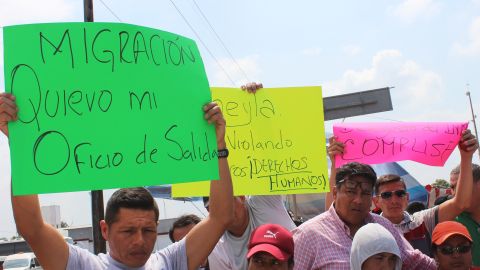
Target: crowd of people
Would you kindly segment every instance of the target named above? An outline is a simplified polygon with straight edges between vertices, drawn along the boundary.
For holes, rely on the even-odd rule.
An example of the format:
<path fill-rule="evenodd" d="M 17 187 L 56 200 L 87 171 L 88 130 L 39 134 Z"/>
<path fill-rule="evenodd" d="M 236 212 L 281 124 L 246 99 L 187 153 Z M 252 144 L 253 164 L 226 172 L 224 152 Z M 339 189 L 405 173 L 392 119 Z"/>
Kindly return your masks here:
<path fill-rule="evenodd" d="M 28 242 L 44 269 L 188 269 L 236 270 L 275 269 L 287 270 L 332 269 L 480 269 L 480 167 L 472 163 L 473 154 L 478 148 L 478 140 L 466 129 L 462 134 L 458 147 L 461 159 L 457 174 L 452 183 L 455 187 L 455 194 L 434 207 L 415 212 L 407 212 L 409 196 L 404 180 L 398 175 L 377 175 L 370 165 L 354 162 L 335 168 L 335 156 L 343 153 L 344 145 L 334 137 L 330 138 L 328 153 L 332 161 L 330 181 L 332 190 L 327 196 L 326 211 L 298 226 L 292 220 L 280 196 L 234 196 L 227 155 L 219 156 L 218 163 L 220 180 L 210 182 L 210 196 L 203 199 L 209 214 L 203 220 L 194 215 L 181 216 L 173 225 L 169 232 L 172 244 L 162 250 L 154 251 L 159 215 L 159 209 L 152 195 L 144 188 L 125 188 L 117 190 L 108 201 L 104 220 L 100 222 L 101 233 L 108 243 L 109 253 L 96 255 L 78 247 L 66 243 L 58 231 L 43 221 L 37 195 L 12 196 L 12 207 L 18 232 Z M 218 151 L 226 149 L 225 137 L 226 123 L 219 106 L 212 102 L 203 107 L 205 119 L 215 126 Z M 13 94 L 0 93 L 0 130 L 8 137 L 8 122 L 17 121 L 18 109 Z M 253 93 L 262 88 L 262 84 L 250 83 L 241 88 Z M 372 204 L 381 210 L 381 214 L 371 213 Z"/>

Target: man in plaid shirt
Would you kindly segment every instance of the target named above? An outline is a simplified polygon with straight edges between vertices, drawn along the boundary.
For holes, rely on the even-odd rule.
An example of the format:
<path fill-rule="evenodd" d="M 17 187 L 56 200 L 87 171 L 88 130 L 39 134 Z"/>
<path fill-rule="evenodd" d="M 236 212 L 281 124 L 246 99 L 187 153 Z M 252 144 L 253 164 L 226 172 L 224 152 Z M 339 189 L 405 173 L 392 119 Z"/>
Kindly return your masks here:
<path fill-rule="evenodd" d="M 436 269 L 435 261 L 412 247 L 403 237 L 390 221 L 380 216 L 369 213 L 372 201 L 373 188 L 377 177 L 373 169 L 368 165 L 354 162 L 346 164 L 339 168 L 335 177 L 336 185 L 333 189 L 334 204 L 327 211 L 308 221 L 294 230 L 295 251 L 294 256 L 296 270 L 323 269 L 350 269 L 350 251 L 353 237 L 359 228 L 368 223 L 377 223 L 385 227 L 395 238 L 399 247 L 403 263 L 403 269 Z"/>

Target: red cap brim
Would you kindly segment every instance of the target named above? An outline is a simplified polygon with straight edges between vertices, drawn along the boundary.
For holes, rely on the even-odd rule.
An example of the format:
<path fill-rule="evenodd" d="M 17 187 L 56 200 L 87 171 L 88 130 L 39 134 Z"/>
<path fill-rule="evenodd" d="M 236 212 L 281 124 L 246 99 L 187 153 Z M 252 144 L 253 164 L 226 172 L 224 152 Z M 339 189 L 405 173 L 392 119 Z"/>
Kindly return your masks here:
<path fill-rule="evenodd" d="M 259 252 L 266 252 L 270 254 L 278 260 L 282 261 L 286 261 L 293 255 L 283 251 L 276 246 L 266 243 L 262 243 L 264 244 L 259 244 L 253 247 L 248 251 L 247 256 L 248 259 L 255 254 Z"/>

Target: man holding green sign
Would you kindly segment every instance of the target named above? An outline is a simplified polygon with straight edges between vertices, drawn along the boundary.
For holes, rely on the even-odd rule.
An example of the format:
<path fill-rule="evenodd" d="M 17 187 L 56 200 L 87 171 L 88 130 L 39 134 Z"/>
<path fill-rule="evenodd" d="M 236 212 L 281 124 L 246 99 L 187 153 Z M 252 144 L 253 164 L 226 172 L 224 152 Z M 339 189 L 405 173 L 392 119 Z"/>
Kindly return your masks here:
<path fill-rule="evenodd" d="M 220 180 L 211 182 L 209 215 L 189 232 L 183 240 L 152 254 L 157 236 L 157 227 L 159 211 L 154 199 L 146 189 L 140 188 L 121 189 L 113 194 L 107 205 L 105 220 L 100 222 L 103 237 L 109 242 L 110 253 L 97 256 L 85 250 L 66 243 L 60 233 L 54 228 L 43 221 L 41 214 L 37 195 L 17 196 L 12 196 L 12 206 L 18 231 L 28 243 L 45 269 L 126 269 L 142 267 L 146 269 L 197 269 L 205 260 L 214 247 L 233 217 L 233 195 L 231 179 L 227 158 L 218 158 Z M 209 103 L 204 108 L 206 121 L 215 125 L 218 149 L 225 149 L 225 121 L 219 107 L 214 103 Z M 16 120 L 18 110 L 15 102 L 15 98 L 12 94 L 0 93 L 0 130 L 8 136 L 8 122 Z"/>
<path fill-rule="evenodd" d="M 53 23 L 10 26 L 3 28 L 5 80 L 7 93 L 0 94 L 0 130 L 9 137 L 12 169 L 12 206 L 18 231 L 27 241 L 45 269 L 126 269 L 141 267 L 148 269 L 195 269 L 206 259 L 232 218 L 232 183 L 226 158 L 225 123 L 220 107 L 210 101 L 211 95 L 202 60 L 194 41 L 172 33 L 128 24 L 102 23 Z M 109 253 L 97 256 L 76 247 L 67 245 L 60 234 L 52 227 L 43 223 L 37 195 L 33 194 L 106 189 L 122 188 L 115 193 L 107 205 L 105 220 L 100 222 L 102 234 L 109 244 Z M 152 196 L 143 188 L 124 188 L 194 181 L 206 179 L 220 179 L 211 183 L 212 202 L 209 216 L 199 224 L 181 241 L 151 255 L 157 236 L 158 209 Z M 203 105 L 205 119 L 215 127 L 203 120 L 200 110 Z"/>

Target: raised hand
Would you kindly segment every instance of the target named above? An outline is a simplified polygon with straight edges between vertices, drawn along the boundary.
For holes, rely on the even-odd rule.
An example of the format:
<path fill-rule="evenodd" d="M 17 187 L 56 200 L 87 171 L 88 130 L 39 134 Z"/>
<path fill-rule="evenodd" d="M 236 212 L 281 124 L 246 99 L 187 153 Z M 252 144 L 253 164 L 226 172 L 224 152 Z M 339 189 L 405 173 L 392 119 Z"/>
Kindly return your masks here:
<path fill-rule="evenodd" d="M 203 107 L 204 113 L 205 111 L 204 118 L 211 124 L 215 124 L 217 140 L 217 145 L 218 149 L 222 149 L 226 147 L 225 138 L 226 122 L 223 116 L 221 109 L 218 105 L 218 104 L 214 102 L 210 102 Z"/>
<path fill-rule="evenodd" d="M 16 105 L 15 100 L 15 96 L 9 93 L 0 93 L 0 129 L 8 138 L 8 122 L 17 120 L 18 116 L 18 108 Z"/>
<path fill-rule="evenodd" d="M 459 145 L 460 154 L 463 156 L 464 155 L 468 155 L 471 157 L 476 150 L 477 150 L 479 146 L 478 139 L 473 135 L 469 129 L 467 129 L 462 132 L 462 136 Z"/>
<path fill-rule="evenodd" d="M 262 83 L 258 83 L 252 82 L 250 83 L 245 84 L 247 85 L 243 85 L 242 84 L 241 89 L 250 93 L 256 93 L 259 89 L 263 88 L 263 84 Z"/>

